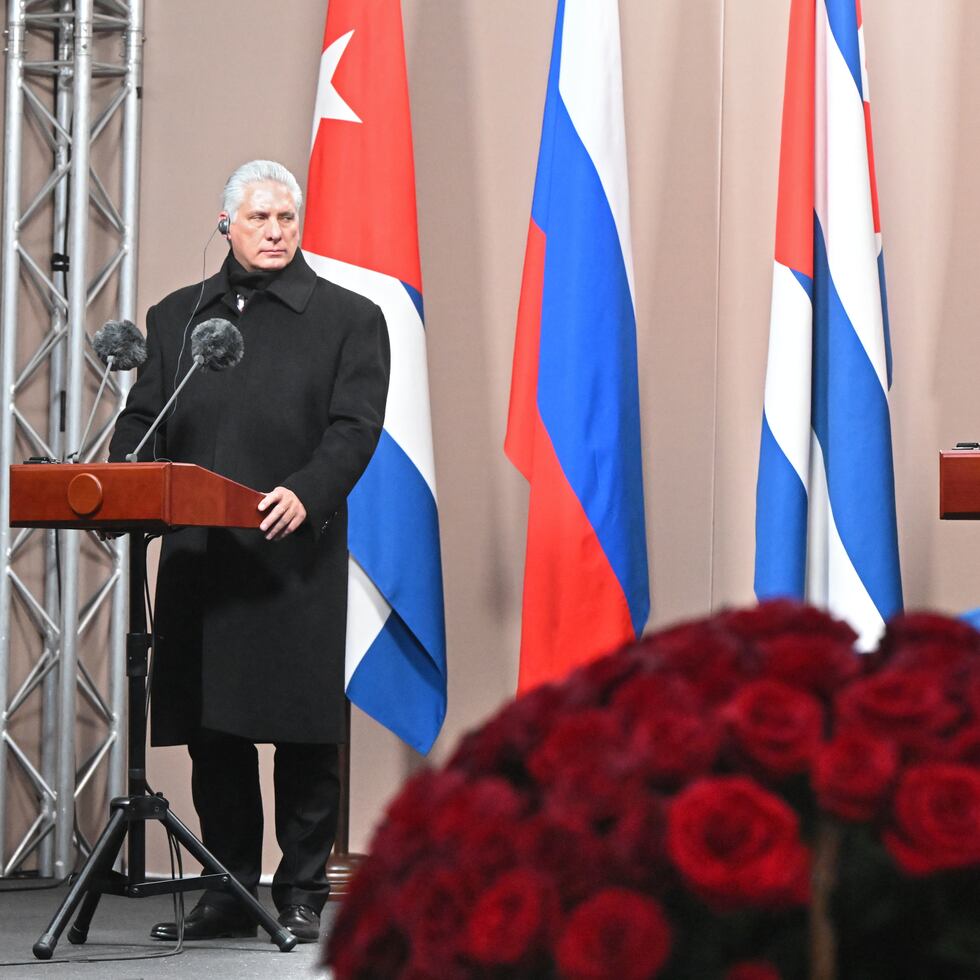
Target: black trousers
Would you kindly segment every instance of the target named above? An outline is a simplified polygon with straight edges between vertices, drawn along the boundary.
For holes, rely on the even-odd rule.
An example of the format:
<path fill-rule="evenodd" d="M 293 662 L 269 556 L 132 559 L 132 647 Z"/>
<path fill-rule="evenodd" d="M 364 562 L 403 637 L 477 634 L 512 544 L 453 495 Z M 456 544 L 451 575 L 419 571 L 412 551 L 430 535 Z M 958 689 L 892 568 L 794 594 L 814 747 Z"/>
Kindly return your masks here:
<path fill-rule="evenodd" d="M 338 754 L 336 744 L 276 743 L 274 762 L 275 825 L 282 858 L 273 878 L 272 897 L 278 910 L 290 905 L 305 905 L 320 911 L 330 892 L 324 869 L 335 839 L 339 798 Z M 261 875 L 263 826 L 257 750 L 252 742 L 237 736 L 201 729 L 187 744 L 192 762 L 192 796 L 200 820 L 203 843 L 245 887 L 255 892 Z M 228 892 L 208 890 L 205 899 L 214 905 L 237 904 Z"/>

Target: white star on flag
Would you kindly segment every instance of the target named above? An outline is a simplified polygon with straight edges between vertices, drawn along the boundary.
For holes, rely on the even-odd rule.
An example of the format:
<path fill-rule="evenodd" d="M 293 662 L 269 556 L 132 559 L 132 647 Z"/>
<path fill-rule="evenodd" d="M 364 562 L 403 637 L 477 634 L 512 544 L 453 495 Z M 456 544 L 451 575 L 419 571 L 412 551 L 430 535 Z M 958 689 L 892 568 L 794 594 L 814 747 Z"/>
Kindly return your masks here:
<path fill-rule="evenodd" d="M 311 136 L 311 150 L 315 141 L 321 118 L 326 118 L 359 123 L 363 122 L 333 86 L 333 78 L 339 63 L 354 33 L 354 29 L 337 38 L 322 53 L 313 119 L 313 124 Z"/>

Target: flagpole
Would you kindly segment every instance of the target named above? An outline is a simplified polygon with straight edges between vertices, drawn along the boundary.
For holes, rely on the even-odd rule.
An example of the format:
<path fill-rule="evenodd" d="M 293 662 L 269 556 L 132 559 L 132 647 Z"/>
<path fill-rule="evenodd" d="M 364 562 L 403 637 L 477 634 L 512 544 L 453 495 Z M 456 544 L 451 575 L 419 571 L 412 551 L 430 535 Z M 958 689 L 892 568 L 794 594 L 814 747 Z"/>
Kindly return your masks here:
<path fill-rule="evenodd" d="M 326 867 L 326 874 L 330 887 L 329 900 L 338 901 L 346 897 L 350 889 L 350 883 L 359 865 L 364 859 L 366 855 L 349 852 L 350 804 L 350 757 L 351 735 L 351 702 L 345 697 L 345 741 L 338 745 L 338 772 L 340 787 L 338 806 L 338 816 L 335 843 Z"/>

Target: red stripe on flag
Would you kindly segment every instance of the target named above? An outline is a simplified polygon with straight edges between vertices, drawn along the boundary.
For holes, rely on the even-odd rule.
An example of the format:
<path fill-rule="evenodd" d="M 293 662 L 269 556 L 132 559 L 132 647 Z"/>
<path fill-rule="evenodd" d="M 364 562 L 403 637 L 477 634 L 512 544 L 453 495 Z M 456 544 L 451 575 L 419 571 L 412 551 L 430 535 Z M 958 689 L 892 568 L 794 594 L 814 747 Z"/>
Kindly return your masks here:
<path fill-rule="evenodd" d="M 517 321 L 507 430 L 504 446 L 506 455 L 526 479 L 530 480 L 534 453 L 535 421 L 538 417 L 537 392 L 541 316 L 546 236 L 532 218 L 529 227 Z"/>
<path fill-rule="evenodd" d="M 518 690 L 521 694 L 543 683 L 565 677 L 569 671 L 602 655 L 635 638 L 629 607 L 621 586 L 580 503 L 566 479 L 540 416 L 534 411 L 534 450 L 530 489 Z"/>
<path fill-rule="evenodd" d="M 324 49 L 349 31 L 354 32 L 334 74 L 333 86 L 362 122 L 322 118 L 310 159 L 307 214 L 302 244 L 305 250 L 398 278 L 422 292 L 418 246 L 414 171 L 409 103 L 400 0 L 331 0 L 326 21 Z"/>
<path fill-rule="evenodd" d="M 871 200 L 873 216 L 874 233 L 880 233 L 881 229 L 878 197 L 871 125 L 871 113 L 869 101 L 865 100 L 863 104 L 865 121 Z"/>
<path fill-rule="evenodd" d="M 522 693 L 544 682 L 559 679 L 572 670 L 635 637 L 627 600 L 580 502 L 567 481 L 537 407 L 537 385 L 546 235 L 532 219 L 529 226 L 517 324 L 511 394 L 505 452 L 530 483 L 530 494 L 518 690 Z"/>
<path fill-rule="evenodd" d="M 815 54 L 815 0 L 793 0 L 790 15 L 780 154 L 775 259 L 782 264 L 811 277 L 813 273 L 814 74 Z"/>

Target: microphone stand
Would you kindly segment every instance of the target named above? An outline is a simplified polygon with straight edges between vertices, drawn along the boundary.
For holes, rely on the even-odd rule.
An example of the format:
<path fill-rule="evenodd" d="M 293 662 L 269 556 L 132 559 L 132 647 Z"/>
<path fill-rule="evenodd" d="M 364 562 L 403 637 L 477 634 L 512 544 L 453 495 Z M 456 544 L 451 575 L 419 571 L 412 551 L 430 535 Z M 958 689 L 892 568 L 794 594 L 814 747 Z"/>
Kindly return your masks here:
<path fill-rule="evenodd" d="M 109 354 L 106 360 L 106 365 L 97 394 L 84 431 L 79 443 L 79 449 L 65 457 L 65 462 L 78 462 L 84 451 L 85 445 L 95 417 L 96 411 L 115 361 L 115 355 Z"/>
<path fill-rule="evenodd" d="M 68 893 L 42 935 L 33 946 L 33 955 L 40 960 L 50 960 L 63 930 L 77 907 L 79 912 L 66 937 L 72 945 L 84 944 L 102 894 L 139 898 L 218 887 L 236 897 L 239 907 L 252 916 L 268 933 L 281 952 L 288 952 L 298 941 L 258 901 L 174 814 L 165 796 L 148 793 L 146 774 L 146 717 L 144 712 L 151 635 L 147 630 L 144 584 L 148 536 L 140 529 L 130 531 L 129 588 L 129 631 L 127 635 L 128 721 L 128 795 L 111 800 L 109 819 L 80 871 L 73 879 Z M 156 821 L 202 865 L 203 871 L 200 876 L 152 881 L 146 880 L 145 855 L 146 823 Z M 123 874 L 112 869 L 125 842 L 127 846 L 127 872 Z"/>
<path fill-rule="evenodd" d="M 140 451 L 146 443 L 151 435 L 155 433 L 166 416 L 168 411 L 176 400 L 179 394 L 194 372 L 205 364 L 205 357 L 201 354 L 196 354 L 194 358 L 194 362 L 157 417 L 148 429 L 143 438 L 133 451 L 125 456 L 127 462 L 136 462 Z"/>

